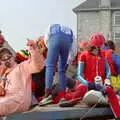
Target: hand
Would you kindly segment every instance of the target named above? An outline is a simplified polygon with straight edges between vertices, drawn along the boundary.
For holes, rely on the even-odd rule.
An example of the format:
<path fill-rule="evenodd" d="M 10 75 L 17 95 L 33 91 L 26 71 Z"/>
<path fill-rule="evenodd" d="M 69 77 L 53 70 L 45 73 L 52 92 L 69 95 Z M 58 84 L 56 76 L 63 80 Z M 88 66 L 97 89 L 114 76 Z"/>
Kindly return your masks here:
<path fill-rule="evenodd" d="M 95 89 L 95 83 L 88 82 L 88 89 L 90 90 Z"/>
<path fill-rule="evenodd" d="M 100 90 L 101 91 L 104 87 L 104 86 L 99 84 L 95 84 L 95 88 L 96 90 Z"/>
<path fill-rule="evenodd" d="M 0 96 L 5 96 L 5 89 L 4 88 L 0 86 Z"/>
<path fill-rule="evenodd" d="M 111 84 L 110 79 L 105 79 L 104 84 L 104 86 L 111 86 Z"/>
<path fill-rule="evenodd" d="M 28 48 L 29 46 L 28 50 L 29 52 L 36 49 L 37 47 L 37 41 L 31 40 L 28 39 L 27 44 Z"/>

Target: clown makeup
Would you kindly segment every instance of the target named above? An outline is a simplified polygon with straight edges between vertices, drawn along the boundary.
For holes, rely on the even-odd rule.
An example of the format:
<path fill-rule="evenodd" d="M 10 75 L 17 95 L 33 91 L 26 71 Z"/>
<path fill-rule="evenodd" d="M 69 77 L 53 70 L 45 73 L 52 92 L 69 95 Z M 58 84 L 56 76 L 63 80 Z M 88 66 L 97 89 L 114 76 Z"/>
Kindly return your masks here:
<path fill-rule="evenodd" d="M 15 61 L 15 59 L 11 54 L 7 53 L 6 53 L 1 57 L 0 61 L 1 59 L 1 64 L 3 64 L 7 67 L 12 67 L 10 66 L 14 65 Z"/>

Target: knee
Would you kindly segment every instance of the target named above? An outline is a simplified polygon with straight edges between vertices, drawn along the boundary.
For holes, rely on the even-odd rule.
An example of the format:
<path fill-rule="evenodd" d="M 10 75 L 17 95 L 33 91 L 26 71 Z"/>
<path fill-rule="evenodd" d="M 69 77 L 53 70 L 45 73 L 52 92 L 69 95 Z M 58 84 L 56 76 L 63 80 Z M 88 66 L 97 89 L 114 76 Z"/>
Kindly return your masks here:
<path fill-rule="evenodd" d="M 80 92 L 86 93 L 88 91 L 88 87 L 84 85 L 80 84 L 77 88 L 77 91 L 82 91 Z"/>
<path fill-rule="evenodd" d="M 113 88 L 110 86 L 106 86 L 105 89 L 107 93 L 112 93 L 113 92 Z"/>

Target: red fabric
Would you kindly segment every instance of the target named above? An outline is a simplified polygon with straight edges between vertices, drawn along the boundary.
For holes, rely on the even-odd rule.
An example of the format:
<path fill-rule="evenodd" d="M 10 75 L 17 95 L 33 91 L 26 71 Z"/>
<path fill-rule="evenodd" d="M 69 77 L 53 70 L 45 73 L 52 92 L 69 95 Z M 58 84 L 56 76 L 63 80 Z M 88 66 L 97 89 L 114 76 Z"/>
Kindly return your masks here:
<path fill-rule="evenodd" d="M 113 90 L 110 86 L 106 86 L 106 89 L 105 87 L 107 94 L 107 98 L 108 96 L 109 103 L 116 118 L 120 118 L 120 107 L 118 99 L 115 92 Z"/>
<path fill-rule="evenodd" d="M 18 53 L 16 53 L 16 58 L 21 61 L 24 61 L 28 59 L 29 58 L 26 58 Z"/>
<path fill-rule="evenodd" d="M 32 92 L 35 92 L 36 88 L 36 84 L 32 79 Z"/>
<path fill-rule="evenodd" d="M 103 50 L 103 54 L 104 53 L 110 67 L 111 73 L 111 75 L 117 75 L 117 71 L 114 61 L 112 60 L 112 56 L 113 50 L 111 49 L 107 49 L 109 50 Z"/>
<path fill-rule="evenodd" d="M 103 35 L 101 34 L 95 34 L 91 36 L 89 40 L 89 45 L 91 46 L 100 47 L 105 43 L 105 39 Z"/>
<path fill-rule="evenodd" d="M 99 77 L 100 75 L 103 79 L 104 81 L 105 78 L 104 62 L 105 64 L 104 54 L 102 52 L 98 55 L 100 56 L 96 56 L 88 52 L 82 52 L 80 56 L 79 55 L 79 60 L 77 61 L 82 62 L 84 62 L 84 68 L 85 66 L 84 71 L 84 78 L 90 82 L 94 82 L 94 78 L 95 78 L 97 74 L 95 73 L 97 72 L 96 67 L 96 63 L 98 59 L 98 71 Z"/>
<path fill-rule="evenodd" d="M 57 104 L 61 99 L 65 97 L 65 91 L 59 91 L 58 94 L 54 99 L 54 103 Z"/>
<path fill-rule="evenodd" d="M 90 82 L 94 82 L 94 78 L 96 75 L 96 62 L 98 59 L 98 73 L 102 78 L 104 81 L 105 77 L 104 64 L 105 60 L 104 58 L 104 54 L 101 52 L 99 56 L 95 56 L 92 54 L 88 52 L 84 52 L 80 54 L 79 60 L 80 62 L 84 62 L 84 78 Z M 77 81 L 75 88 L 76 89 L 72 92 L 68 91 L 65 96 L 66 100 L 70 100 L 72 103 L 76 103 L 80 100 L 82 99 L 82 98 L 88 90 L 87 86 L 83 85 L 78 82 Z M 109 102 L 110 105 L 113 111 L 116 118 L 120 118 L 120 106 L 118 102 L 118 100 L 116 94 L 110 86 L 106 86 L 105 89 L 106 90 Z"/>
<path fill-rule="evenodd" d="M 5 40 L 3 36 L 4 35 L 0 35 L 0 44 L 3 44 Z"/>
<path fill-rule="evenodd" d="M 76 103 L 82 99 L 85 94 L 88 90 L 87 86 L 83 85 L 79 83 L 75 84 L 77 85 L 75 88 L 74 92 L 70 92 L 66 93 L 65 99 L 71 101 L 72 103 Z M 106 86 L 105 89 L 107 93 L 107 98 L 108 96 L 109 103 L 116 118 L 120 118 L 120 107 L 119 102 L 117 98 L 116 94 L 110 86 Z"/>
<path fill-rule="evenodd" d="M 76 103 L 82 99 L 82 98 L 88 90 L 87 86 L 85 86 L 81 84 L 78 82 L 77 81 L 75 88 L 75 90 L 70 92 L 70 91 L 66 93 L 65 99 L 68 100 L 69 100 L 73 103 Z"/>

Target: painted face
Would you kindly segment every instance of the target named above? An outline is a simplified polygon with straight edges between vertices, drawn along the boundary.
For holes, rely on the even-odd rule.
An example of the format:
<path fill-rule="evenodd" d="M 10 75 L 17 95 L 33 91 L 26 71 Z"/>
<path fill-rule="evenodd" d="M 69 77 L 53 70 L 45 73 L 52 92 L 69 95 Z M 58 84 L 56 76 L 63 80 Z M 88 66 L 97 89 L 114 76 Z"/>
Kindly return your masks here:
<path fill-rule="evenodd" d="M 11 54 L 5 53 L 1 58 L 1 63 L 3 64 L 7 67 L 11 67 L 15 60 L 13 56 Z"/>

